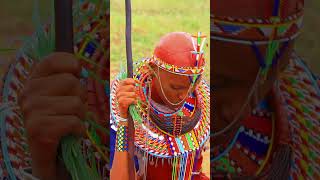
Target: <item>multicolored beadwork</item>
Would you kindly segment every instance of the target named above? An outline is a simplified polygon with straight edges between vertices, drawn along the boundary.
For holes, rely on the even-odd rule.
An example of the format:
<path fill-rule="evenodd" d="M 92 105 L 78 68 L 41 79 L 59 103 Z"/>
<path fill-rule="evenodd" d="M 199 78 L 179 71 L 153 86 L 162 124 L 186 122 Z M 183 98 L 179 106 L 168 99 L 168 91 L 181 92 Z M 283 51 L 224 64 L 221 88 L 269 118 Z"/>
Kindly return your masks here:
<path fill-rule="evenodd" d="M 228 42 L 250 45 L 253 49 L 259 62 L 261 69 L 260 73 L 262 81 L 266 80 L 270 68 L 279 61 L 279 57 L 276 55 L 283 53 L 284 49 L 279 53 L 280 43 L 284 42 L 286 43 L 296 38 L 302 26 L 303 8 L 303 1 L 299 0 L 295 1 L 295 12 L 292 16 L 291 14 L 285 16 L 283 15 L 286 10 L 287 0 L 269 0 L 271 1 L 265 1 L 266 10 L 270 11 L 265 13 L 264 18 L 256 18 L 252 17 L 250 18 L 228 17 L 217 15 L 214 12 L 211 16 L 212 20 L 211 29 L 211 39 Z M 267 45 L 266 53 L 261 55 L 257 47 L 259 45 Z"/>
<path fill-rule="evenodd" d="M 280 81 L 280 89 L 283 99 L 283 105 L 285 106 L 288 113 L 288 119 L 290 127 L 290 134 L 292 141 L 293 156 L 291 166 L 290 173 L 291 179 L 320 179 L 320 142 L 319 137 L 320 131 L 319 127 L 320 123 L 320 88 L 319 78 L 313 75 L 303 61 L 295 53 L 291 55 L 294 60 L 289 62 L 291 63 L 281 76 Z"/>
<path fill-rule="evenodd" d="M 194 93 L 193 93 L 187 98 L 183 107 L 176 112 L 169 114 L 159 111 L 155 105 L 151 106 L 149 103 L 151 102 L 148 95 L 148 88 L 144 87 L 149 83 L 141 83 L 141 100 L 135 108 L 137 109 L 139 119 L 134 119 L 135 133 L 134 142 L 137 154 L 147 154 L 148 160 L 147 162 L 152 161 L 153 158 L 160 159 L 167 161 L 172 165 L 172 179 L 177 179 L 181 180 L 186 179 L 190 179 L 195 171 L 199 173 L 199 170 L 193 168 L 196 163 L 200 153 L 199 152 L 203 150 L 205 144 L 209 138 L 210 130 L 210 92 L 209 87 L 203 79 L 198 85 Z M 193 116 L 196 108 L 201 108 L 200 115 L 192 129 L 185 133 L 181 133 L 181 126 L 175 126 L 180 128 L 173 131 L 177 132 L 171 134 L 164 131 L 154 122 L 149 115 L 151 109 L 156 116 L 167 116 L 176 122 L 179 121 L 182 126 L 182 122 L 180 118 Z M 117 131 L 119 124 L 117 116 L 120 116 L 118 107 L 117 106 L 115 93 L 119 85 L 119 79 L 116 79 L 113 83 L 111 89 L 111 105 L 112 111 L 111 122 L 111 128 Z M 150 74 L 148 74 L 143 70 L 148 69 L 148 63 L 151 62 L 147 59 L 137 63 L 138 65 L 134 78 L 144 82 Z M 149 108 L 144 107 L 149 104 Z M 142 168 L 146 166 L 142 164 Z"/>
<path fill-rule="evenodd" d="M 302 25 L 303 13 L 303 1 L 297 0 L 296 9 L 295 13 L 291 14 L 285 15 L 286 11 L 287 0 L 265 0 L 264 3 L 266 8 L 263 10 L 268 9 L 268 12 L 265 12 L 264 17 L 247 17 L 247 18 L 240 16 L 227 16 L 219 15 L 213 11 L 211 15 L 211 38 L 213 39 L 230 41 L 237 42 L 252 42 L 259 43 L 263 42 L 267 45 L 270 40 L 272 36 L 272 40 L 279 41 L 287 41 L 296 37 Z M 274 29 L 281 29 L 278 33 L 274 34 Z"/>
<path fill-rule="evenodd" d="M 274 37 L 274 40 L 279 41 L 287 41 L 296 38 L 302 26 L 302 22 L 303 18 L 300 13 L 294 16 L 292 20 L 287 22 L 279 22 L 272 24 L 270 19 L 269 24 L 258 23 L 254 24 L 253 22 L 258 21 L 260 22 L 262 20 L 256 20 L 252 19 L 251 22 L 253 23 L 246 23 L 242 21 L 229 22 L 224 20 L 217 19 L 213 17 L 213 21 L 211 21 L 211 27 L 212 39 L 223 40 L 223 39 L 231 41 L 234 39 L 234 42 L 240 42 L 244 40 L 248 42 L 254 42 L 257 44 L 261 44 L 261 42 L 265 42 L 266 45 L 272 35 L 274 28 L 280 28 L 283 30 Z"/>
<path fill-rule="evenodd" d="M 287 136 L 282 129 L 277 123 L 280 120 L 272 118 L 271 108 L 275 108 L 266 103 L 261 104 L 260 108 L 253 111 L 250 117 L 246 118 L 232 140 L 227 144 L 220 148 L 213 147 L 213 157 L 211 166 L 214 174 L 219 177 L 230 177 L 248 176 L 253 177 L 263 173 L 277 160 L 274 156 L 279 146 L 279 142 L 284 143 L 289 143 L 293 152 L 292 159 L 289 159 L 290 169 L 288 170 L 290 179 L 303 179 L 305 178 L 316 179 L 320 178 L 319 170 L 320 154 L 319 150 L 320 142 L 317 137 L 320 132 L 318 126 L 319 126 L 320 112 L 319 100 L 320 98 L 319 83 L 315 77 L 297 55 L 293 53 L 288 66 L 282 74 L 279 80 L 279 89 L 275 93 L 280 96 L 280 106 L 283 114 L 286 115 L 284 119 L 289 127 L 288 138 L 291 139 L 287 142 L 274 135 Z"/>
<path fill-rule="evenodd" d="M 229 143 L 222 146 L 218 148 L 213 147 L 213 153 L 214 155 L 212 160 L 213 170 L 213 174 L 217 174 L 225 172 L 224 176 L 233 176 L 237 174 L 241 174 L 243 176 L 248 176 L 257 175 L 261 172 L 265 165 L 269 160 L 269 155 L 272 148 L 273 139 L 274 133 L 274 121 L 268 109 L 257 108 L 257 109 L 253 111 L 252 116 L 244 120 L 242 126 L 238 130 L 234 137 Z"/>
<path fill-rule="evenodd" d="M 154 63 L 162 69 L 176 74 L 185 75 L 199 75 L 203 73 L 205 67 L 204 66 L 198 67 L 180 67 L 163 62 L 162 60 L 156 57 L 153 57 L 149 59 L 149 61 Z"/>
<path fill-rule="evenodd" d="M 115 146 L 116 151 L 121 152 L 128 151 L 128 127 L 126 126 L 121 125 L 121 127 L 120 125 L 117 131 L 116 144 L 116 148 Z"/>

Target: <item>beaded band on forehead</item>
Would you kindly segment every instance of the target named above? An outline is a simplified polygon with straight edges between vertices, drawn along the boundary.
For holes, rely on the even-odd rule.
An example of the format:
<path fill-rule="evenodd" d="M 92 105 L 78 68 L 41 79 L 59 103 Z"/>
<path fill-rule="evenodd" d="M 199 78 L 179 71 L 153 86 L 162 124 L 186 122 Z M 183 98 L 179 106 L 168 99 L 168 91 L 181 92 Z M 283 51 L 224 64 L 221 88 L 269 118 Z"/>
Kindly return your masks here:
<path fill-rule="evenodd" d="M 272 35 L 275 28 L 280 29 L 273 39 L 277 41 L 287 41 L 296 37 L 299 33 L 299 29 L 301 29 L 303 19 L 302 12 L 300 12 L 292 16 L 285 20 L 278 18 L 271 18 L 263 21 L 262 19 L 253 19 L 255 18 L 245 20 L 243 19 L 236 19 L 229 17 L 220 19 L 211 14 L 211 39 L 223 40 L 230 41 L 234 40 L 233 42 L 237 43 L 250 42 L 254 42 L 262 44 L 268 44 L 269 40 Z"/>
<path fill-rule="evenodd" d="M 150 60 L 150 62 L 154 63 L 156 65 L 160 68 L 174 74 L 187 76 L 196 75 L 200 75 L 202 74 L 204 70 L 204 66 L 198 67 L 180 67 L 170 64 L 167 63 L 156 57 L 152 57 Z"/>

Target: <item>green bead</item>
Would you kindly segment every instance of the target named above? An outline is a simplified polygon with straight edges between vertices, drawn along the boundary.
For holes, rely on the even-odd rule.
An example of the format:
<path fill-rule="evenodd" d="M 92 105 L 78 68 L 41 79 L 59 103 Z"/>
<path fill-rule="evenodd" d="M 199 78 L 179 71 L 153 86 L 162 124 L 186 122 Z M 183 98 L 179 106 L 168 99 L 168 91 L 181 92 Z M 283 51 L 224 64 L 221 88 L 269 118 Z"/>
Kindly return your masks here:
<path fill-rule="evenodd" d="M 300 98 L 303 99 L 304 97 L 303 93 L 299 92 L 301 91 L 296 91 L 296 95 Z"/>
<path fill-rule="evenodd" d="M 315 159 L 316 157 L 315 153 L 311 151 L 309 151 L 309 157 L 310 155 L 311 159 Z"/>
<path fill-rule="evenodd" d="M 297 83 L 296 79 L 295 79 L 291 77 L 290 76 L 289 80 L 292 84 L 296 84 Z"/>
<path fill-rule="evenodd" d="M 311 166 L 309 166 L 307 172 L 308 170 L 308 175 L 312 177 L 313 175 L 313 170 Z"/>
<path fill-rule="evenodd" d="M 313 130 L 313 124 L 308 120 L 307 119 L 306 124 L 307 128 L 311 130 L 312 128 Z"/>
<path fill-rule="evenodd" d="M 181 110 L 177 113 L 179 116 L 183 116 L 183 112 Z"/>
<path fill-rule="evenodd" d="M 306 114 L 310 113 L 310 109 L 308 107 L 304 106 L 302 106 L 302 108 L 303 112 L 308 113 Z"/>

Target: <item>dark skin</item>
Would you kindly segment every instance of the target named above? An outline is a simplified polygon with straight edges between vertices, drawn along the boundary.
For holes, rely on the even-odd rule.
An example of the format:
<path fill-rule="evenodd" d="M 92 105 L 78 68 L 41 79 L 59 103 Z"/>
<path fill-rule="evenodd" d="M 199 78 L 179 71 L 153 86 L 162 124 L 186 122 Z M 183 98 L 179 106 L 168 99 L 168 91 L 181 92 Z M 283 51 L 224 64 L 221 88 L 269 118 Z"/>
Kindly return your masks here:
<path fill-rule="evenodd" d="M 70 178 L 64 167 L 63 163 L 57 159 L 58 151 L 61 138 L 68 135 L 74 135 L 78 137 L 84 137 L 86 129 L 82 121 L 85 117 L 85 112 L 89 112 L 87 102 L 89 98 L 87 95 L 87 89 L 80 84 L 81 60 L 77 58 L 72 54 L 64 53 L 53 53 L 43 59 L 32 68 L 32 72 L 29 79 L 25 83 L 19 97 L 19 104 L 24 117 L 24 123 L 27 134 L 28 143 L 32 160 L 32 175 L 43 180 L 70 179 Z M 109 34 L 105 29 L 101 31 L 102 38 L 102 47 L 106 48 L 107 46 L 105 39 Z M 107 58 L 102 55 L 102 51 L 96 51 L 91 59 Z M 100 123 L 99 119 L 96 115 L 93 119 Z"/>
<path fill-rule="evenodd" d="M 186 97 L 188 92 L 193 92 L 199 82 L 199 79 L 196 83 L 196 85 L 189 90 L 191 82 L 187 76 L 183 76 L 171 73 L 167 71 L 162 69 L 158 69 L 156 65 L 151 65 L 152 70 L 151 68 L 150 72 L 154 75 L 160 76 L 161 84 L 160 83 L 159 79 L 153 78 L 151 98 L 156 102 L 171 108 L 176 109 L 182 106 Z M 120 108 L 120 113 L 123 118 L 127 118 L 127 114 L 128 108 L 131 104 L 135 104 L 138 98 L 138 94 L 134 91 L 136 90 L 135 83 L 139 83 L 130 78 L 128 78 L 121 81 L 117 93 L 117 97 Z M 170 104 L 170 102 L 175 104 L 178 103 L 180 104 L 174 105 Z M 161 90 L 161 89 L 161 85 L 163 89 L 164 95 Z M 165 95 L 167 98 L 166 100 Z"/>
<path fill-rule="evenodd" d="M 164 105 L 173 109 L 177 109 L 183 105 L 185 99 L 189 92 L 193 92 L 200 81 L 200 79 L 197 81 L 194 87 L 190 88 L 191 83 L 188 77 L 174 74 L 162 69 L 158 69 L 156 65 L 151 65 L 149 71 L 153 75 L 161 76 L 159 78 L 153 77 L 151 99 L 160 104 Z M 137 89 L 134 84 L 138 83 L 133 78 L 128 78 L 121 81 L 117 90 L 116 95 L 117 100 L 119 104 L 119 108 L 120 114 L 122 118 L 128 118 L 128 107 L 132 104 L 136 104 L 138 99 L 139 99 L 139 95 L 136 93 Z M 127 180 L 131 177 L 135 177 L 135 179 L 141 178 L 137 176 L 131 176 L 128 174 L 135 174 L 135 168 L 132 162 L 133 154 L 130 150 L 133 147 L 129 147 L 129 153 L 127 152 L 115 152 L 113 164 L 110 175 L 111 179 L 118 179 Z M 123 125 L 129 126 L 129 130 L 134 131 L 133 126 L 130 130 L 130 124 L 126 123 Z M 170 102 L 175 104 L 178 103 L 180 104 L 174 105 L 170 104 Z M 164 95 L 161 90 L 161 85 L 163 89 Z M 133 136 L 133 132 L 131 135 Z M 167 98 L 166 100 L 165 95 Z"/>
<path fill-rule="evenodd" d="M 234 117 L 238 114 L 247 97 L 254 82 L 259 68 L 258 61 L 253 51 L 250 46 L 233 43 L 229 43 L 211 40 L 211 57 L 213 62 L 211 72 L 212 72 L 211 77 L 213 77 L 213 83 L 210 87 L 214 87 L 214 102 L 213 106 L 216 107 L 212 131 L 216 132 L 224 128 L 233 121 Z M 212 1 L 210 5 L 211 14 L 220 17 L 231 17 L 248 19 L 249 18 L 270 18 L 274 6 L 273 2 L 265 0 L 260 1 L 250 0 L 244 0 L 242 1 L 232 1 L 225 3 L 222 1 Z M 268 75 L 268 79 L 264 84 L 260 84 L 255 92 L 255 98 L 250 99 L 248 106 L 244 110 L 239 119 L 245 118 L 251 112 L 252 108 L 256 107 L 258 101 L 266 97 L 267 94 L 273 85 L 279 74 L 288 63 L 289 59 L 289 55 L 293 48 L 293 43 L 292 41 L 277 66 L 272 68 Z M 289 1 L 286 1 L 285 8 L 282 8 L 281 15 L 287 17 L 288 15 L 296 13 L 303 5 L 297 0 L 293 0 Z M 237 123 L 232 130 L 223 136 L 212 138 L 214 145 L 218 145 L 233 137 L 234 131 L 240 125 Z M 258 47 L 264 56 L 266 49 L 266 45 Z"/>
<path fill-rule="evenodd" d="M 250 46 L 229 43 L 213 40 L 212 45 L 211 52 L 213 60 L 213 64 L 211 74 L 213 78 L 213 87 L 216 111 L 215 111 L 213 131 L 216 132 L 224 128 L 233 121 L 234 117 L 238 114 L 242 106 L 246 100 L 259 70 L 259 65 L 254 52 Z M 289 55 L 293 48 L 293 43 L 292 41 L 281 58 L 278 65 L 272 68 L 268 74 L 267 80 L 262 84 L 259 83 L 258 87 L 255 92 L 255 97 L 251 98 L 248 105 L 240 117 L 240 119 L 248 116 L 252 109 L 256 107 L 257 103 L 264 98 L 271 89 L 280 72 L 285 68 L 289 60 Z M 217 145 L 225 142 L 226 138 L 230 138 L 239 125 L 238 122 L 231 131 L 221 138 L 214 138 L 213 141 Z M 259 46 L 261 53 L 265 52 L 267 46 Z"/>
<path fill-rule="evenodd" d="M 69 135 L 82 136 L 85 132 L 85 128 L 81 121 L 85 116 L 86 108 L 86 91 L 81 87 L 79 79 L 81 68 L 79 62 L 73 55 L 64 53 L 54 53 L 47 57 L 41 62 L 35 66 L 30 78 L 26 83 L 19 99 L 20 104 L 24 117 L 27 136 L 31 154 L 33 175 L 42 179 L 57 179 L 67 177 L 62 165 L 57 160 L 57 153 L 60 140 L 63 136 Z"/>

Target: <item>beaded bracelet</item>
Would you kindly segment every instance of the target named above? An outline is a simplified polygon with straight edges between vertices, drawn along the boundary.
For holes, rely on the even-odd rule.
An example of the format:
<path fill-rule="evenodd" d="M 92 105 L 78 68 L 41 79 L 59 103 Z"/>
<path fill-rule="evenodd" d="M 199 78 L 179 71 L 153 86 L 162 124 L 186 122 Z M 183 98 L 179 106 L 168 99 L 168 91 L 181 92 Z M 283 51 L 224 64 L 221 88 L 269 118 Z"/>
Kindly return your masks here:
<path fill-rule="evenodd" d="M 128 151 L 128 127 L 126 126 L 120 125 L 117 131 L 116 142 L 116 151 L 119 152 L 123 152 Z"/>

